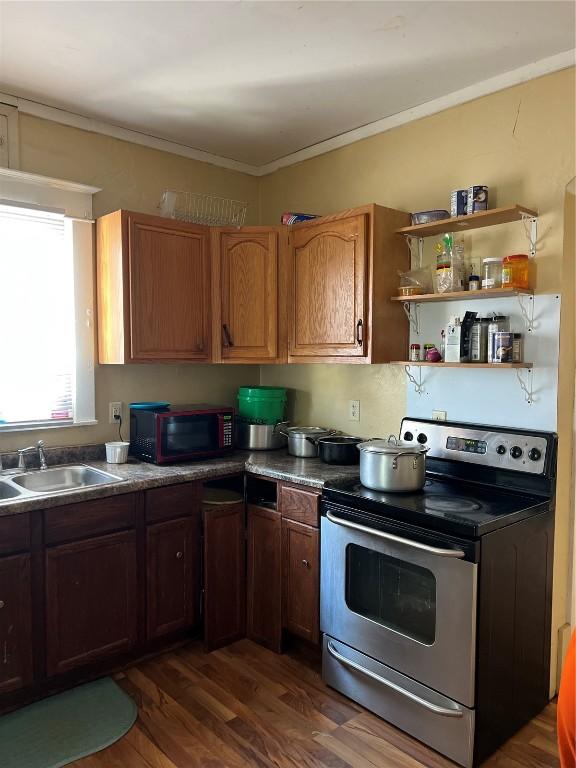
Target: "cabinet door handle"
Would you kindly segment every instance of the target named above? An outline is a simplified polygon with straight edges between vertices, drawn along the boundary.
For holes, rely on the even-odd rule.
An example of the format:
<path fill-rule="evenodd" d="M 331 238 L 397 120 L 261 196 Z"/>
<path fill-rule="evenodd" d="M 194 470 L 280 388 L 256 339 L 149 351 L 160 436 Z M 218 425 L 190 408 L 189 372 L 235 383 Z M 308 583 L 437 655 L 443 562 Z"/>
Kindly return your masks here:
<path fill-rule="evenodd" d="M 362 319 L 358 319 L 356 326 L 356 340 L 359 345 L 362 345 L 363 341 L 363 321 Z"/>
<path fill-rule="evenodd" d="M 302 562 L 303 565 L 307 568 L 311 567 L 310 566 L 310 562 L 306 559 L 303 559 Z"/>
<path fill-rule="evenodd" d="M 178 559 L 182 559 L 183 557 L 183 553 L 182 551 L 178 551 L 176 554 L 176 558 Z"/>
<path fill-rule="evenodd" d="M 0 600 L 0 609 L 4 608 L 5 606 L 5 602 L 2 600 Z"/>
<path fill-rule="evenodd" d="M 227 324 L 223 324 L 222 327 L 224 333 L 225 341 L 225 345 L 229 347 L 235 346 L 233 341 L 229 330 Z"/>

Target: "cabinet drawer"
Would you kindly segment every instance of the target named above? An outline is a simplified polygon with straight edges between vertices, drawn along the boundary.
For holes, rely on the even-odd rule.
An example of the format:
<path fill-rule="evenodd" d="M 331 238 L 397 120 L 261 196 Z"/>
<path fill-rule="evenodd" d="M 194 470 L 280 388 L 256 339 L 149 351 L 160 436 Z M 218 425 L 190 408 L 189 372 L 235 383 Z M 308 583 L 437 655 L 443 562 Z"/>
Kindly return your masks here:
<path fill-rule="evenodd" d="M 4 517 L 0 517 L 0 555 L 11 554 L 29 549 L 30 545 L 30 515 L 26 513 Z"/>
<path fill-rule="evenodd" d="M 186 516 L 201 512 L 201 485 L 197 483 L 186 483 L 176 485 L 157 488 L 146 491 L 146 522 L 157 522 Z"/>
<path fill-rule="evenodd" d="M 282 517 L 288 519 L 308 525 L 318 527 L 319 523 L 319 493 L 314 492 L 291 486 L 282 486 L 280 490 L 280 509 Z"/>
<path fill-rule="evenodd" d="M 135 525 L 136 496 L 134 493 L 91 501 L 82 502 L 44 511 L 45 533 L 45 544 L 51 545 L 130 528 Z"/>

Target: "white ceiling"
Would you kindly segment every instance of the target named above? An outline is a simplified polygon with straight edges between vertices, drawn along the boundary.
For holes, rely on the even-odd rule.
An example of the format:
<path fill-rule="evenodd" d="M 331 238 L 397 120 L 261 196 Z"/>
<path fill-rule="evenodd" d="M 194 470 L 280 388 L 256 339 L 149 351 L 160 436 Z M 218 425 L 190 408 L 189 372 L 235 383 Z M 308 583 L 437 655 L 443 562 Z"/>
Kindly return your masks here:
<path fill-rule="evenodd" d="M 0 2 L 0 91 L 141 132 L 259 167 L 309 146 L 575 47 L 574 2 L 553 0 L 397 2 L 309 2 L 59 2 Z"/>

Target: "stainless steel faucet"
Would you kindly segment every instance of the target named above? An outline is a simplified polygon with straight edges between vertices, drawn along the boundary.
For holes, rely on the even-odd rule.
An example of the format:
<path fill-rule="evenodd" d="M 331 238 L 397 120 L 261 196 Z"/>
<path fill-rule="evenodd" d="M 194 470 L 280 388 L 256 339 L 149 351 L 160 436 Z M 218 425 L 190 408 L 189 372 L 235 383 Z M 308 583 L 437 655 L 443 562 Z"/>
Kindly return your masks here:
<path fill-rule="evenodd" d="M 31 446 L 24 448 L 18 450 L 18 469 L 26 471 L 25 454 L 31 451 L 37 450 L 40 467 L 42 471 L 48 468 L 46 460 L 43 441 L 39 440 L 36 446 Z"/>

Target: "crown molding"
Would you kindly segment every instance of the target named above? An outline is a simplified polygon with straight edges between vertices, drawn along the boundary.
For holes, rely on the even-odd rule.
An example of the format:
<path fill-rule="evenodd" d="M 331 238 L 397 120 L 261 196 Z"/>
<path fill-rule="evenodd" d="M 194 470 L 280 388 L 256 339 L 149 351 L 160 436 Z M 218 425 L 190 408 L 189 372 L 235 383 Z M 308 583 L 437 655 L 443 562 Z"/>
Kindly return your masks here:
<path fill-rule="evenodd" d="M 12 168 L 0 167 L 0 179 L 6 179 L 17 182 L 36 185 L 66 191 L 92 195 L 101 191 L 101 188 L 61 179 L 49 177 L 17 170 Z"/>
<path fill-rule="evenodd" d="M 572 49 L 496 76 L 430 101 L 323 141 L 260 166 L 245 163 L 197 149 L 189 146 L 109 123 L 12 95 L 0 93 L 0 102 L 18 107 L 20 112 L 84 130 L 109 136 L 126 141 L 258 177 L 266 176 L 280 169 L 318 156 L 422 118 L 542 76 L 574 66 L 576 62 L 576 49 Z"/>

